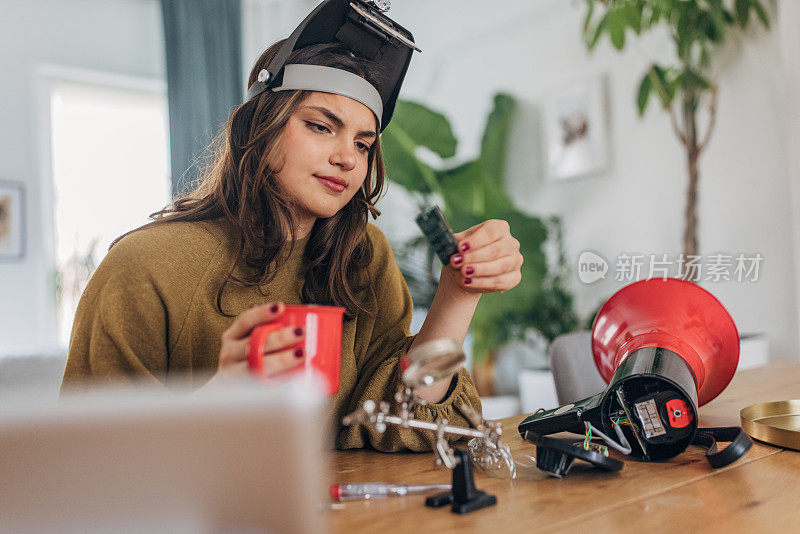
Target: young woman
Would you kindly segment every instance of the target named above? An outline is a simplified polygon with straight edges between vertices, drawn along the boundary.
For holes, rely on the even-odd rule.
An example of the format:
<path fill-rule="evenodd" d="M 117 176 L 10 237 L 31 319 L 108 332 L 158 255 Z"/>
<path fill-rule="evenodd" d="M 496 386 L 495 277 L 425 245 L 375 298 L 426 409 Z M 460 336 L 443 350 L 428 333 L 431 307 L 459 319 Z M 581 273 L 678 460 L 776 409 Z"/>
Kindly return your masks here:
<path fill-rule="evenodd" d="M 248 373 L 246 354 L 249 334 L 254 327 L 281 314 L 286 303 L 315 303 L 345 307 L 340 390 L 331 398 L 329 417 L 337 430 L 336 445 L 341 448 L 371 446 L 384 451 L 430 449 L 431 438 L 426 433 L 392 427 L 384 435 L 365 428 L 338 428 L 342 417 L 368 399 L 390 401 L 402 386 L 398 361 L 413 345 L 442 337 L 463 341 L 481 293 L 506 291 L 519 283 L 522 257 L 505 221 L 487 221 L 456 235 L 460 250 L 444 268 L 434 302 L 418 335 L 409 336 L 412 300 L 384 235 L 367 220 L 386 182 L 380 144 L 380 116 L 367 105 L 350 97 L 323 91 L 285 90 L 263 92 L 235 109 L 216 143 L 214 157 L 197 188 L 154 216 L 153 222 L 117 240 L 87 286 L 76 315 L 62 389 L 80 388 L 97 381 L 141 381 L 168 385 L 173 377 L 189 378 L 197 386 Z M 463 370 L 420 391 L 428 405 L 416 408 L 416 417 L 427 421 L 441 416 L 456 424 L 467 424 L 454 407 L 464 402 L 480 412 L 479 396 L 467 371 Z M 340 44 L 317 44 L 293 51 L 286 64 L 327 66 L 353 74 L 375 86 L 382 73 L 370 71 L 370 63 L 355 56 Z M 263 347 L 266 373 L 275 374 L 302 363 L 303 351 L 286 349 L 305 336 L 301 328 L 287 328 L 271 333 Z M 279 50 L 281 41 L 263 53 L 250 74 L 251 86 Z"/>

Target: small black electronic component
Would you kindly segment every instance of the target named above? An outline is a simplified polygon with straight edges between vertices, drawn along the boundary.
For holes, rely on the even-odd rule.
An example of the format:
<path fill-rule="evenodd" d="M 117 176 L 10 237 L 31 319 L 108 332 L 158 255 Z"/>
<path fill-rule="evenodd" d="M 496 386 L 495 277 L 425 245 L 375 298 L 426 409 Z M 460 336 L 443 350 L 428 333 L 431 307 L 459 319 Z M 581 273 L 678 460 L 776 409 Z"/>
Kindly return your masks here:
<path fill-rule="evenodd" d="M 458 252 L 457 243 L 452 231 L 438 206 L 435 205 L 422 211 L 416 218 L 416 222 L 431 245 L 442 263 L 445 265 L 449 264 L 451 256 Z"/>

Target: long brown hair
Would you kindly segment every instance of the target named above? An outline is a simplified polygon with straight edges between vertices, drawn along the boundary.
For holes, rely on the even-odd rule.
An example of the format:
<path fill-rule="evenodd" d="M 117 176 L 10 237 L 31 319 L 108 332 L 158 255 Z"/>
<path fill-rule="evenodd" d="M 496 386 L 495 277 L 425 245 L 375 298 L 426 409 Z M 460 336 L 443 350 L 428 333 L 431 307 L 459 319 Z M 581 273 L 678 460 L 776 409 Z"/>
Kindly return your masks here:
<path fill-rule="evenodd" d="M 280 188 L 273 176 L 280 171 L 283 149 L 281 137 L 288 120 L 310 93 L 306 91 L 274 91 L 269 90 L 236 108 L 208 150 L 207 163 L 201 168 L 196 188 L 174 201 L 172 205 L 150 216 L 153 220 L 147 226 L 178 221 L 200 221 L 224 218 L 235 227 L 237 240 L 235 257 L 225 280 L 217 293 L 216 304 L 221 315 L 232 316 L 222 310 L 222 293 L 229 282 L 249 288 L 259 286 L 270 281 L 293 249 L 296 233 L 292 199 Z M 316 219 L 302 260 L 306 269 L 302 296 L 303 302 L 341 306 L 346 309 L 346 317 L 351 320 L 359 310 L 364 310 L 363 293 L 369 284 L 366 270 L 373 257 L 373 248 L 366 231 L 368 213 L 376 217 L 379 213 L 374 204 L 382 194 L 385 181 L 385 170 L 379 138 L 371 145 L 368 161 L 368 174 L 363 185 L 346 205 L 332 217 Z M 292 53 L 286 63 L 314 64 L 339 68 L 359 75 L 375 85 L 379 73 L 370 71 L 368 62 L 356 57 L 340 44 L 310 45 Z M 265 69 L 284 41 L 279 41 L 265 51 L 250 72 L 248 85 L 254 84 L 261 69 Z M 247 267 L 241 277 L 233 274 L 240 263 Z"/>

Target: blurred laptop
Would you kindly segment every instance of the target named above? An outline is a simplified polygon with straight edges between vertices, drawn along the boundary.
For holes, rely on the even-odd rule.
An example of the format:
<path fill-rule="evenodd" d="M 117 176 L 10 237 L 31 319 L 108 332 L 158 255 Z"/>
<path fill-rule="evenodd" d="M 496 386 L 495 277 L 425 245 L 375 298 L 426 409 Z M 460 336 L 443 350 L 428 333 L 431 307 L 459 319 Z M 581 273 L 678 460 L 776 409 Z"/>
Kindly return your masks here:
<path fill-rule="evenodd" d="M 0 400 L 0 532 L 202 532 L 323 532 L 326 520 L 321 503 L 327 500 L 323 427 L 324 399 L 316 392 L 318 387 L 296 382 L 269 389 L 247 382 L 188 395 L 160 390 L 108 390 L 47 402 L 28 394 Z"/>

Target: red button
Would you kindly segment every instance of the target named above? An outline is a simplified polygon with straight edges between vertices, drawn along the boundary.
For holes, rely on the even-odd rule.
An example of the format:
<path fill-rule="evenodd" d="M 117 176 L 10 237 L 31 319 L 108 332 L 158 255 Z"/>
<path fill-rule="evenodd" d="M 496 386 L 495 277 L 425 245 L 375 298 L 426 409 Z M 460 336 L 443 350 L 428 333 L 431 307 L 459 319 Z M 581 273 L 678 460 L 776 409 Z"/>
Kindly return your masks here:
<path fill-rule="evenodd" d="M 685 401 L 681 399 L 673 399 L 666 402 L 666 407 L 670 426 L 674 428 L 684 428 L 690 424 L 693 418 L 692 413 L 689 409 Z"/>

